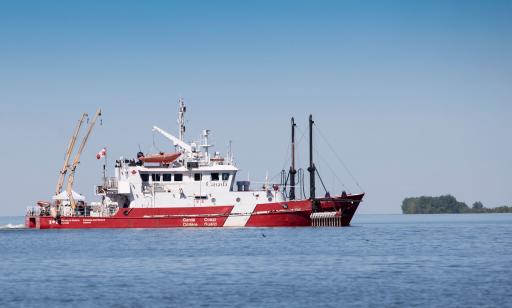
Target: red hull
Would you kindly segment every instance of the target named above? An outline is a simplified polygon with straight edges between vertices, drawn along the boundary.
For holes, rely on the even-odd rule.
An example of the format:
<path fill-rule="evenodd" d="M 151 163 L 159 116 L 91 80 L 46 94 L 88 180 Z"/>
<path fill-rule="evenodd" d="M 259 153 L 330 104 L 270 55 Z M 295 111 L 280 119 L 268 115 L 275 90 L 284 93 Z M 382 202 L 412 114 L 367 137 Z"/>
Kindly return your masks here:
<path fill-rule="evenodd" d="M 172 208 L 121 208 L 115 215 L 108 217 L 101 217 L 79 216 L 61 217 L 58 221 L 50 216 L 26 216 L 25 224 L 27 228 L 48 229 L 114 228 L 161 228 L 184 227 L 223 227 L 229 216 L 249 216 L 244 227 L 293 227 L 319 225 L 348 226 L 364 194 L 340 197 L 315 199 L 316 212 L 323 213 L 332 213 L 334 217 L 331 222 L 323 224 L 314 223 L 311 217 L 313 202 L 306 200 L 259 204 L 252 213 L 232 213 L 233 205 L 219 206 Z"/>

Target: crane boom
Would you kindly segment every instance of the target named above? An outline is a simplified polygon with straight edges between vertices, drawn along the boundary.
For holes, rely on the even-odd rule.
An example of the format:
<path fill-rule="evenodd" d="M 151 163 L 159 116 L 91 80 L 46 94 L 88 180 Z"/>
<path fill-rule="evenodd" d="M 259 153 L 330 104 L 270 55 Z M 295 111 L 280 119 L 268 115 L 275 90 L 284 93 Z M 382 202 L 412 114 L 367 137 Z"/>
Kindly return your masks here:
<path fill-rule="evenodd" d="M 188 144 L 178 138 L 167 132 L 163 130 L 156 126 L 153 126 L 153 131 L 156 131 L 163 135 L 165 137 L 172 141 L 175 146 L 177 146 L 176 145 L 180 147 L 185 151 L 191 153 L 192 153 L 192 147 Z"/>
<path fill-rule="evenodd" d="M 70 168 L 70 173 L 68 177 L 67 188 L 67 192 L 70 203 L 73 210 L 76 208 L 76 202 L 73 196 L 72 192 L 72 188 L 74 180 L 75 171 L 80 161 L 80 157 L 83 150 L 86 144 L 94 126 L 99 116 L 101 116 L 101 108 L 96 113 L 89 125 L 88 129 L 80 145 L 74 158 L 73 163 Z"/>
<path fill-rule="evenodd" d="M 60 172 L 59 178 L 57 182 L 55 195 L 57 195 L 61 193 L 66 173 L 69 167 L 69 160 L 76 142 L 77 137 L 79 133 L 81 127 L 85 118 L 88 116 L 87 113 L 83 113 L 83 114 L 80 120 L 79 120 L 71 138 L 67 149 L 63 166 Z"/>

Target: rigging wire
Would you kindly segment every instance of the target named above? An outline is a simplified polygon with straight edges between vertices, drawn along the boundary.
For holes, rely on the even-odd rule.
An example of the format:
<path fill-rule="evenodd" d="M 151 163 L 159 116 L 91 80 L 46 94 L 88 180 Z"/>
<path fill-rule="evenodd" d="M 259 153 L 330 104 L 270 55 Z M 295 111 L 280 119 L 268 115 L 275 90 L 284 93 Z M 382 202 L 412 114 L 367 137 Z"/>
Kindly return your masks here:
<path fill-rule="evenodd" d="M 282 170 L 285 170 L 287 165 L 288 165 L 290 161 L 289 157 L 290 155 L 290 148 L 287 143 L 285 154 L 285 155 L 283 159 Z"/>
<path fill-rule="evenodd" d="M 291 162 L 290 156 L 291 152 L 291 148 L 289 143 L 287 143 L 287 147 L 285 158 L 284 160 L 282 169 L 288 169 L 287 167 Z M 295 148 L 298 149 L 301 142 L 305 135 L 305 130 L 303 133 L 299 128 L 297 124 L 296 127 L 302 134 L 298 140 L 299 141 L 295 141 Z M 299 158 L 298 152 L 296 149 L 295 153 L 296 163 L 298 160 L 298 156 Z"/>
<path fill-rule="evenodd" d="M 299 191 L 301 194 L 301 199 L 304 199 L 306 195 L 305 193 L 304 182 L 304 170 L 301 168 L 299 168 L 298 171 L 298 180 L 300 184 L 299 185 Z"/>
<path fill-rule="evenodd" d="M 364 190 L 359 183 L 355 177 L 341 158 L 338 154 L 334 149 L 322 132 L 318 126 L 314 122 L 315 127 L 316 127 L 319 134 L 322 138 L 327 144 L 330 149 L 349 175 L 361 191 L 365 191 Z"/>
<path fill-rule="evenodd" d="M 317 157 L 319 157 L 321 162 L 326 165 L 329 170 L 333 176 L 333 181 L 334 181 L 338 180 L 336 181 L 342 186 L 345 191 L 350 191 L 345 184 L 338 176 L 335 171 L 331 167 L 327 161 L 318 151 L 316 146 L 313 147 Z M 306 196 L 304 188 L 304 174 L 303 170 L 301 170 L 302 172 L 299 176 L 299 181 L 301 181 L 299 188 L 299 190 L 301 194 L 302 194 L 304 198 Z M 316 169 L 316 173 L 318 176 L 320 180 L 325 192 L 328 194 L 329 192 L 326 187 L 325 184 L 318 171 L 318 169 Z M 302 141 L 302 140 L 308 131 L 307 129 L 303 130 L 298 126 L 297 127 L 297 128 L 302 135 L 299 142 Z M 335 186 L 333 182 L 333 187 Z M 316 141 L 314 141 L 315 143 L 316 145 Z M 301 188 L 302 190 L 301 192 L 300 190 Z"/>
<path fill-rule="evenodd" d="M 281 170 L 285 170 L 285 171 L 289 170 L 288 164 L 289 166 L 291 163 L 290 155 L 291 153 L 291 148 L 289 143 L 287 143 L 286 149 L 285 151 L 286 153 L 284 157 L 282 166 Z M 300 145 L 300 143 L 303 139 L 305 135 L 305 131 L 303 131 L 299 129 L 299 131 L 303 133 L 302 134 L 299 139 L 295 143 L 295 148 L 297 149 Z M 270 182 L 274 181 L 276 179 L 281 176 L 281 171 L 277 173 L 270 177 Z M 295 158 L 296 162 L 296 166 L 298 161 L 299 161 L 300 155 L 298 155 L 298 151 L 296 149 L 295 154 Z M 287 179 L 286 184 L 286 186 L 288 181 Z"/>
<path fill-rule="evenodd" d="M 319 178 L 322 185 L 326 194 L 326 197 L 330 196 L 330 194 L 328 190 L 326 188 L 326 186 L 325 186 L 323 181 L 317 168 L 315 168 L 318 178 Z"/>
<path fill-rule="evenodd" d="M 303 141 L 306 135 L 307 131 L 308 130 L 302 130 L 299 125 L 296 125 L 296 129 L 298 130 L 300 138 L 296 139 L 295 146 L 296 147 L 295 156 L 296 166 L 300 166 L 304 164 L 303 157 L 300 151 L 296 150 L 301 148 L 302 141 Z M 302 168 L 298 168 L 297 171 L 297 182 L 295 187 L 299 190 L 298 191 L 300 195 L 301 200 L 302 199 L 306 198 L 305 187 L 305 180 L 304 169 Z"/>
<path fill-rule="evenodd" d="M 317 149 L 317 147 L 314 147 L 315 154 L 319 159 L 320 157 L 320 162 L 325 164 L 332 174 L 338 181 L 346 191 L 351 192 L 351 190 L 340 178 L 334 170 L 329 164 L 328 162 L 321 154 Z"/>
<path fill-rule="evenodd" d="M 152 138 L 153 138 L 152 147 L 157 150 L 158 153 L 161 153 L 162 152 L 158 147 L 156 144 L 155 137 L 155 131 L 153 131 Z"/>

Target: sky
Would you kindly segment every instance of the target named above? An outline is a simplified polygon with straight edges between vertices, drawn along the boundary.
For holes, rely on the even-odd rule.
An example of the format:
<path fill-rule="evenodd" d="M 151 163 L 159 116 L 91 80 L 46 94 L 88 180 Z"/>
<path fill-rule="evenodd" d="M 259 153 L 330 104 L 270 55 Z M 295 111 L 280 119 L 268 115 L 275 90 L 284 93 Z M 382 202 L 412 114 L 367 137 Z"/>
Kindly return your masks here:
<path fill-rule="evenodd" d="M 44 1 L 5 1 L 0 1 L 0 160 L 2 164 L 0 216 L 21 215 L 38 200 L 48 200 L 53 193 L 68 142 L 75 124 L 83 112 L 93 114 L 100 107 L 103 112 L 102 121 L 95 128 L 82 156 L 75 180 L 75 189 L 93 202 L 94 185 L 101 183 L 102 165 L 94 156 L 102 147 L 108 147 L 109 170 L 118 156 L 134 157 L 139 148 L 148 153 L 172 148 L 167 140 L 152 133 L 151 126 L 157 125 L 177 135 L 178 97 L 183 97 L 187 105 L 187 140 L 197 139 L 203 128 L 211 129 L 215 150 L 226 153 L 228 142 L 232 140 L 235 161 L 240 168 L 239 178 L 263 181 L 267 175 L 278 182 L 280 169 L 288 168 L 290 117 L 294 116 L 298 125 L 298 165 L 307 168 L 307 117 L 312 113 L 316 123 L 315 138 L 316 164 L 330 193 L 365 191 L 367 195 L 358 213 L 400 213 L 401 200 L 411 196 L 451 194 L 469 205 L 478 200 L 488 207 L 512 204 L 512 1 Z"/>

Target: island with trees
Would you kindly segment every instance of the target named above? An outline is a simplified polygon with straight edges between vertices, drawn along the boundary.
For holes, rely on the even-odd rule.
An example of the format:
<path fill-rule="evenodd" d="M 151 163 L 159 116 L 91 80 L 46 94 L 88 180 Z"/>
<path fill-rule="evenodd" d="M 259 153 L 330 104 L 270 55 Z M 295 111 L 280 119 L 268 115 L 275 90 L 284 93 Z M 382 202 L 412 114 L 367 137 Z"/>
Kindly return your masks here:
<path fill-rule="evenodd" d="M 479 201 L 473 203 L 472 207 L 469 207 L 466 203 L 457 201 L 455 197 L 451 195 L 442 195 L 444 196 L 434 197 L 426 196 L 405 198 L 402 203 L 402 210 L 403 214 L 434 214 L 457 213 L 512 213 L 512 207 L 506 206 L 501 206 L 493 208 L 487 208 Z"/>

